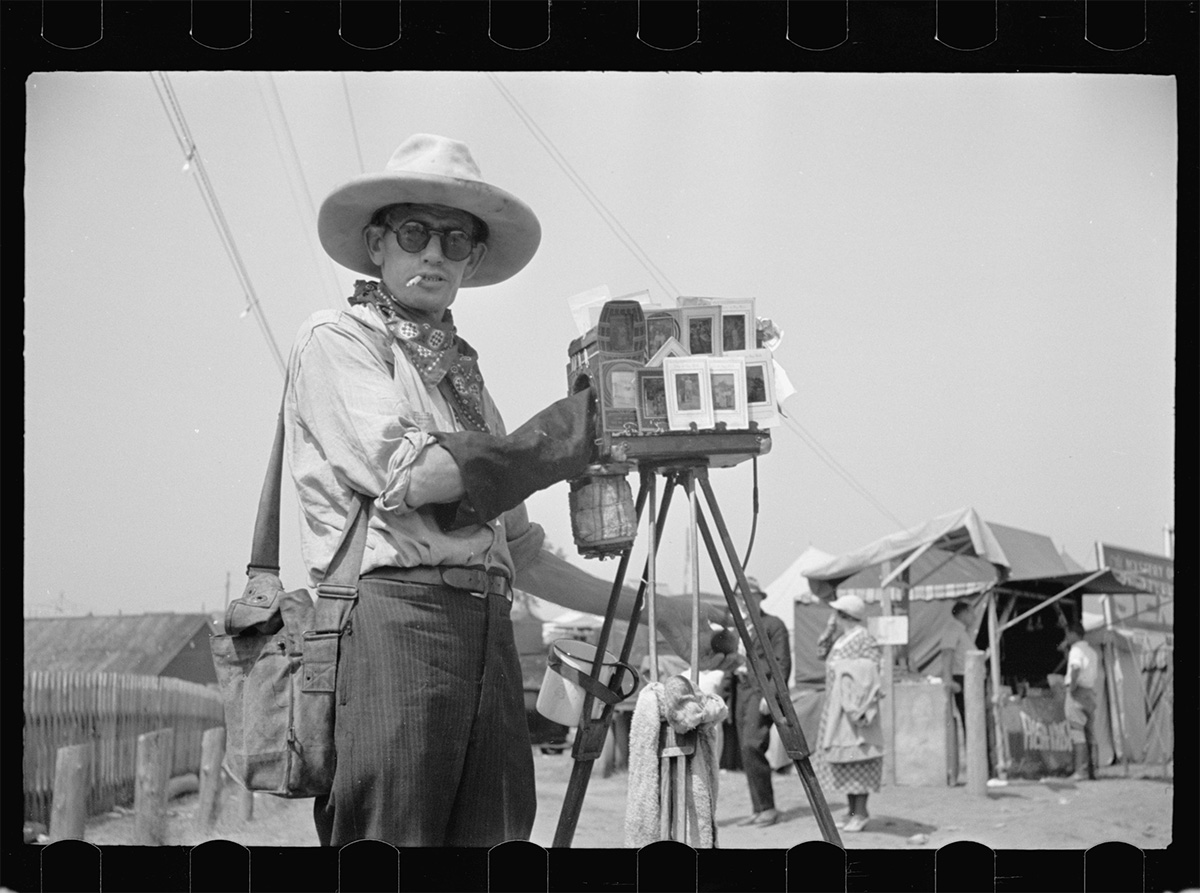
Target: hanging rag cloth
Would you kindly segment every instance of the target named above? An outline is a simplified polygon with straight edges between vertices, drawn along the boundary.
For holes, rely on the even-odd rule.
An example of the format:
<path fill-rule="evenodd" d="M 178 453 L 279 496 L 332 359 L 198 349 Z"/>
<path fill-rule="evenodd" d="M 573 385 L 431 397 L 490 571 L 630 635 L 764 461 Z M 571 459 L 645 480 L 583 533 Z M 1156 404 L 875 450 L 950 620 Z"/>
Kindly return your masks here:
<path fill-rule="evenodd" d="M 727 712 L 725 702 L 719 696 L 696 691 L 684 676 L 668 678 L 667 683 L 651 683 L 644 686 L 638 698 L 631 723 L 628 764 L 628 789 L 625 825 L 625 847 L 637 848 L 662 839 L 661 828 L 661 784 L 660 733 L 668 723 L 678 734 L 697 729 L 695 753 L 688 757 L 687 821 L 689 826 L 689 842 L 696 848 L 713 848 L 718 845 L 715 817 L 718 783 L 718 762 L 716 756 L 716 737 Z M 673 684 L 681 679 L 688 684 Z"/>

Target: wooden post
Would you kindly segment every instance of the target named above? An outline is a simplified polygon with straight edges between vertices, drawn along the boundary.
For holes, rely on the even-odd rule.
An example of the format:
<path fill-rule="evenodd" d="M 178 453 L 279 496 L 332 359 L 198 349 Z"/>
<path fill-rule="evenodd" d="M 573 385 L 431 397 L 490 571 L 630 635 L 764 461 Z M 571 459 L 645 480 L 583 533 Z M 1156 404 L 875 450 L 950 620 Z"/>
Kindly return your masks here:
<path fill-rule="evenodd" d="M 941 654 L 941 671 L 945 694 L 946 713 L 945 736 L 947 779 L 948 786 L 957 786 L 960 769 L 958 742 L 955 719 L 955 707 L 953 671 L 954 649 L 942 649 Z"/>
<path fill-rule="evenodd" d="M 881 725 L 884 738 L 883 773 L 883 784 L 894 785 L 896 780 L 895 765 L 895 708 L 894 685 L 894 646 L 887 644 L 882 646 L 884 654 L 883 663 L 883 692 Z M 882 615 L 887 617 L 892 615 L 891 589 L 886 587 L 881 590 Z M 891 572 L 893 563 L 889 562 L 882 563 L 881 572 L 885 578 Z"/>
<path fill-rule="evenodd" d="M 1000 661 L 1000 637 L 999 622 L 996 603 L 997 594 L 994 589 L 987 594 L 991 683 L 991 711 L 994 729 L 995 747 L 995 765 L 997 778 L 1007 779 L 1008 757 L 1002 714 Z"/>
<path fill-rule="evenodd" d="M 254 813 L 254 792 L 239 787 L 239 814 L 242 821 L 252 821 Z"/>
<path fill-rule="evenodd" d="M 78 744 L 61 747 L 57 750 L 49 831 L 51 841 L 70 839 L 84 839 L 85 825 L 90 782 L 91 744 Z"/>
<path fill-rule="evenodd" d="M 202 736 L 200 779 L 196 824 L 200 830 L 207 831 L 213 827 L 220 810 L 220 794 L 222 789 L 224 776 L 222 765 L 224 753 L 226 731 L 224 727 L 216 727 L 205 730 Z"/>
<path fill-rule="evenodd" d="M 137 761 L 135 791 L 135 845 L 162 845 L 165 841 L 166 819 L 166 794 L 172 768 L 174 745 L 174 730 L 169 727 L 137 736 Z"/>
<path fill-rule="evenodd" d="M 985 667 L 985 654 L 977 650 L 969 650 L 966 655 L 964 682 L 964 723 L 966 739 L 967 783 L 968 793 L 979 796 L 986 796 L 988 775 L 986 734 Z"/>

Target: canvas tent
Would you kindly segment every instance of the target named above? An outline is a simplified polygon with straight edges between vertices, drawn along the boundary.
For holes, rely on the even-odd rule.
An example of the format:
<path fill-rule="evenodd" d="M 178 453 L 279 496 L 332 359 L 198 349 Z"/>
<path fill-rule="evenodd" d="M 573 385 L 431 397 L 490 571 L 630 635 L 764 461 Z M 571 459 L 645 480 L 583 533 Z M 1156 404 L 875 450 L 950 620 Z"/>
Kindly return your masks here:
<path fill-rule="evenodd" d="M 951 606 L 961 599 L 986 609 L 974 611 L 976 645 L 989 653 L 990 682 L 993 693 L 1008 688 L 1022 693 L 1061 672 L 1066 658 L 1058 648 L 1062 638 L 1061 620 L 1082 618 L 1083 596 L 1130 592 L 1107 568 L 1091 572 L 1066 562 L 1047 536 L 984 521 L 971 509 L 961 509 L 806 569 L 812 595 L 801 598 L 796 611 L 797 685 L 822 686 L 824 669 L 815 654 L 815 640 L 829 615 L 823 599 L 851 591 L 865 599 L 869 614 L 899 612 L 908 616 L 908 645 L 900 651 L 901 668 L 916 674 L 939 675 L 942 637 L 952 620 Z M 1113 718 L 1101 741 L 1101 760 L 1129 748 L 1116 706 L 1110 710 L 1106 699 L 1100 710 Z M 998 756 L 1001 774 L 1007 765 L 1001 715 L 993 699 L 992 732 L 1002 742 Z"/>

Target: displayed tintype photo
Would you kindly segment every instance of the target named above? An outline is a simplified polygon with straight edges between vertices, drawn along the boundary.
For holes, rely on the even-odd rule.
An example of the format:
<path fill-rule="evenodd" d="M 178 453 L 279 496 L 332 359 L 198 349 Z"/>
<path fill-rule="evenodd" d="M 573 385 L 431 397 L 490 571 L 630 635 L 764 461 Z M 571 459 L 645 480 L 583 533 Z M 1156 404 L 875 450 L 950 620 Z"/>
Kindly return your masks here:
<path fill-rule="evenodd" d="M 720 330 L 721 310 L 718 305 L 689 307 L 681 309 L 683 333 L 684 337 L 683 342 L 691 356 L 711 355 L 719 356 L 721 352 L 721 335 Z"/>
<path fill-rule="evenodd" d="M 669 430 L 668 405 L 666 393 L 664 371 L 660 368 L 648 368 L 637 371 L 638 399 L 638 416 L 639 430 L 643 433 L 661 433 Z"/>
<path fill-rule="evenodd" d="M 774 364 L 771 352 L 765 349 L 756 349 L 738 355 L 743 359 L 745 367 L 746 397 L 749 421 L 756 422 L 759 427 L 772 427 L 778 425 L 779 419 L 776 403 L 774 376 Z"/>
<path fill-rule="evenodd" d="M 729 429 L 744 429 L 748 427 L 747 393 L 744 358 L 739 357 L 723 357 L 708 359 L 708 367 L 714 424 L 724 422 Z"/>
<path fill-rule="evenodd" d="M 654 356 L 670 338 L 682 342 L 681 316 L 679 310 L 655 310 L 646 313 L 647 338 L 647 352 L 649 356 Z"/>
<path fill-rule="evenodd" d="M 756 349 L 757 343 L 753 298 L 736 301 L 722 301 L 721 306 L 722 355 L 730 352 Z"/>
<path fill-rule="evenodd" d="M 601 396 L 600 403 L 602 428 L 608 432 L 620 432 L 637 430 L 638 421 L 637 411 L 638 401 L 637 372 L 641 368 L 640 364 L 630 360 L 610 360 L 602 363 L 600 378 L 601 386 Z"/>
<path fill-rule="evenodd" d="M 708 359 L 703 357 L 691 357 L 683 358 L 667 357 L 663 363 L 669 426 L 670 430 L 688 430 L 693 423 L 700 429 L 712 428 L 713 424 L 711 389 L 708 378 Z"/>

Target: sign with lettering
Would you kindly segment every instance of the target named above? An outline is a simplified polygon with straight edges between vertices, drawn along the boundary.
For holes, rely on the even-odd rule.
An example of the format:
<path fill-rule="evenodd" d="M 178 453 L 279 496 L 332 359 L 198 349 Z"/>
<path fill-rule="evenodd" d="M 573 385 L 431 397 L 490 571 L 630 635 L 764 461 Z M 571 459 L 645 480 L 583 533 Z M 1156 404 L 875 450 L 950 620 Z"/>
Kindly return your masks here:
<path fill-rule="evenodd" d="M 1074 771 L 1074 754 L 1064 710 L 1062 691 L 1050 691 L 1013 699 L 1003 704 L 1001 712 L 1002 724 L 1005 730 L 1010 761 L 1009 777 L 1038 778 L 1049 776 L 1068 775 Z"/>
<path fill-rule="evenodd" d="M 1140 590 L 1140 594 L 1119 594 L 1111 596 L 1114 625 L 1167 632 L 1173 631 L 1173 560 L 1164 556 L 1097 543 L 1097 555 L 1101 567 L 1108 567 L 1119 581 L 1133 588 Z"/>

